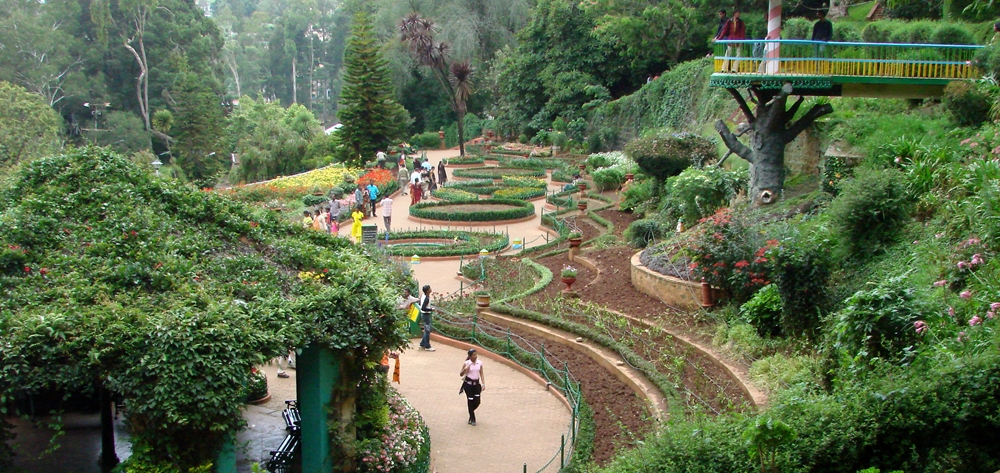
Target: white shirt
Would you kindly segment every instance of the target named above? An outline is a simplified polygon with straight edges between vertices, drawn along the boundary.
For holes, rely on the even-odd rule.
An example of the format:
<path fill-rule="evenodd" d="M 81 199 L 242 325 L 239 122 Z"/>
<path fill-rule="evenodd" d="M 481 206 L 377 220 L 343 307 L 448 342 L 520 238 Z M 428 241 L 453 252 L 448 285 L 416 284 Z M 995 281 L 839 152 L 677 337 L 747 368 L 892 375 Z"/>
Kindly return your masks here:
<path fill-rule="evenodd" d="M 410 178 L 411 183 L 415 184 L 419 184 L 420 182 L 421 176 L 419 171 L 418 170 L 414 170 Z"/>
<path fill-rule="evenodd" d="M 383 217 L 390 217 L 391 215 L 392 206 L 393 200 L 389 197 L 385 197 L 382 201 L 382 205 Z"/>
<path fill-rule="evenodd" d="M 387 155 L 383 151 L 379 151 L 376 156 L 378 160 L 379 159 L 385 160 Z"/>

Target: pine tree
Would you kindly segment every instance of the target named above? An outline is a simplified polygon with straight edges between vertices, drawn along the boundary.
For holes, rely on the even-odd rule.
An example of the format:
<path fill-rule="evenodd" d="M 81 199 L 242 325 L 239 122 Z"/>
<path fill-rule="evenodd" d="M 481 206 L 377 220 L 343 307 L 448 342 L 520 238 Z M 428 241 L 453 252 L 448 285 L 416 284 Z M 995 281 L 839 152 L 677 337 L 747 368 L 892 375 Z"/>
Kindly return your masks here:
<path fill-rule="evenodd" d="M 385 150 L 394 140 L 401 138 L 409 124 L 410 119 L 404 108 L 394 100 L 389 68 L 378 43 L 372 32 L 371 19 L 362 11 L 355 16 L 352 25 L 352 33 L 345 52 L 345 73 L 338 114 L 343 126 L 337 133 L 344 148 L 344 161 L 351 165 L 362 165 L 367 158 L 372 158 L 378 150 Z"/>

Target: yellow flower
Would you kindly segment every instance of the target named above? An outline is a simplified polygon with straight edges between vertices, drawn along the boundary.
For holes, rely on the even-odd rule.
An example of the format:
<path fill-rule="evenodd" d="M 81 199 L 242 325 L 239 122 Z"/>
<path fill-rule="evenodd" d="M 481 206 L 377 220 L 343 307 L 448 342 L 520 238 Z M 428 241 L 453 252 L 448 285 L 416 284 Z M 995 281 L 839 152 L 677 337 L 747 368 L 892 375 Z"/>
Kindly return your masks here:
<path fill-rule="evenodd" d="M 314 187 L 331 188 L 344 181 L 344 176 L 348 174 L 357 175 L 360 170 L 335 166 L 328 166 L 292 176 L 279 178 L 270 183 L 276 187 L 284 188 L 291 187 L 304 187 L 309 188 Z"/>

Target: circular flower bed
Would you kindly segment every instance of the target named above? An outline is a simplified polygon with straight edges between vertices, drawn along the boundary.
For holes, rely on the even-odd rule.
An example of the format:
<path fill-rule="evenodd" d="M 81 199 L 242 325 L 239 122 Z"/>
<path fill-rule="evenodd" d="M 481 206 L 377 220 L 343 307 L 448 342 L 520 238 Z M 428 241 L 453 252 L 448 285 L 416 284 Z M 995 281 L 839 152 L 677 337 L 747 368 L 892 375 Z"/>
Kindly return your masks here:
<path fill-rule="evenodd" d="M 527 201 L 511 199 L 490 199 L 486 200 L 461 202 L 425 202 L 410 207 L 410 215 L 414 217 L 435 220 L 469 222 L 483 222 L 519 219 L 535 215 L 534 205 Z"/>
<path fill-rule="evenodd" d="M 546 175 L 545 169 L 505 167 L 477 167 L 479 168 L 458 169 L 453 172 L 454 177 L 478 179 L 499 179 L 505 176 L 519 176 L 542 177 Z"/>
<path fill-rule="evenodd" d="M 399 232 L 390 233 L 386 250 L 390 255 L 401 256 L 441 257 L 467 255 L 477 255 L 483 248 L 492 253 L 507 247 L 509 243 L 508 235 L 500 233 L 436 230 L 427 231 Z M 384 241 L 385 235 L 380 233 L 379 240 Z"/>
<path fill-rule="evenodd" d="M 431 193 L 432 196 L 439 199 L 452 202 L 463 201 L 478 200 L 479 196 L 475 193 L 460 189 L 452 188 L 438 188 Z"/>

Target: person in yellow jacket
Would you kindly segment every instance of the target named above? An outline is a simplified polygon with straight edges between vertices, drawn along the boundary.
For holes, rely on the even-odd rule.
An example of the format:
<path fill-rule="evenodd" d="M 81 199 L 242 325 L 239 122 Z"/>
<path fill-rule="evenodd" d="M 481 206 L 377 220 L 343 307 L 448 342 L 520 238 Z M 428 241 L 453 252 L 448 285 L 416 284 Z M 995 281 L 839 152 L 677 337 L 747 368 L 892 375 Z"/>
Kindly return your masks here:
<path fill-rule="evenodd" d="M 362 235 L 362 223 L 361 223 L 364 218 L 364 214 L 361 207 L 357 206 L 351 215 L 353 220 L 351 234 L 355 242 L 360 242 Z"/>

